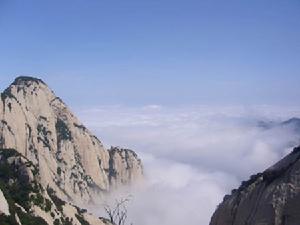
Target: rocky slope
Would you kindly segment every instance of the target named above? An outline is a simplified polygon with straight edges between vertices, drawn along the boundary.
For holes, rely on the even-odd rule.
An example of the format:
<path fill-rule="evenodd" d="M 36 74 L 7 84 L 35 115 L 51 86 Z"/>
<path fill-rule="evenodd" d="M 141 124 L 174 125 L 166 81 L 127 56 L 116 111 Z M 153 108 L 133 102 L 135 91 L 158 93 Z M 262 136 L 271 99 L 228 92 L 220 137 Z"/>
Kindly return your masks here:
<path fill-rule="evenodd" d="M 67 202 L 79 204 L 92 203 L 96 195 L 98 197 L 121 185 L 128 184 L 141 178 L 143 173 L 141 161 L 133 151 L 127 149 L 117 148 L 105 149 L 102 143 L 76 118 L 61 99 L 56 96 L 42 80 L 30 77 L 19 77 L 1 94 L 0 113 L 0 148 L 4 159 L 9 162 L 6 167 L 13 161 L 12 166 L 16 166 L 15 159 L 7 158 L 8 149 L 15 149 L 18 154 L 18 159 L 21 163 L 20 168 L 30 164 L 31 169 L 35 168 L 33 173 L 26 169 L 26 180 L 39 186 L 39 190 L 33 193 L 32 188 L 25 194 L 30 200 L 32 195 L 39 193 L 42 197 L 44 202 L 56 203 L 47 191 L 51 190 L 52 196 L 62 202 L 66 202 L 61 210 L 54 204 L 49 211 L 45 213 L 45 208 L 38 206 L 27 200 L 28 208 L 24 207 L 14 196 L 10 197 L 12 193 L 7 192 L 11 187 L 0 185 L 0 210 L 2 214 L 14 218 L 18 222 L 15 215 L 25 212 L 33 214 L 38 211 L 38 215 L 50 224 L 59 225 L 54 223 L 56 218 L 71 218 L 75 221 L 82 217 L 76 208 Z M 97 218 L 93 218 L 94 222 L 89 224 L 100 224 Z M 17 180 L 21 177 L 8 178 L 8 181 Z M 5 183 L 5 179 L 0 177 L 0 182 Z M 63 225 L 68 220 L 60 221 Z M 73 221 L 71 224 L 82 224 Z M 13 174 L 18 177 L 21 174 Z M 9 203 L 8 197 L 12 199 Z"/>
<path fill-rule="evenodd" d="M 0 187 L 1 191 L 0 198 L 0 225 L 7 225 L 73 225 L 107 225 L 111 224 L 107 220 L 98 218 L 75 206 L 62 200 L 55 195 L 55 191 L 48 186 L 46 189 L 40 185 L 40 180 L 38 168 L 30 161 L 15 150 L 11 149 L 0 149 Z"/>
<path fill-rule="evenodd" d="M 233 190 L 231 194 L 224 197 L 223 201 L 218 207 L 211 219 L 210 225 L 300 225 L 300 147 L 293 149 L 293 152 L 277 163 L 262 173 L 251 176 L 250 180 L 243 182 L 239 189 Z"/>

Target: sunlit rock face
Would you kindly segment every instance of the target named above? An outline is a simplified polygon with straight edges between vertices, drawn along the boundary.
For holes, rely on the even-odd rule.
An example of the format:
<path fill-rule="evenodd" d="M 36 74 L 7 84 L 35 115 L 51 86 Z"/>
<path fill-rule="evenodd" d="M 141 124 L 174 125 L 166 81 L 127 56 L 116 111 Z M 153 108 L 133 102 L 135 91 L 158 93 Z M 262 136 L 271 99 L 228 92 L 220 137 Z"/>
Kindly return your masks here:
<path fill-rule="evenodd" d="M 294 225 L 298 225 L 300 220 L 300 147 L 293 149 L 293 152 L 277 163 L 262 173 L 252 176 L 249 181 L 243 182 L 239 189 L 233 190 L 231 195 L 225 196 L 223 201 L 218 207 L 211 220 L 210 225 Z"/>
<path fill-rule="evenodd" d="M 110 150 L 105 149 L 101 141 L 90 132 L 73 114 L 62 100 L 56 96 L 42 80 L 30 77 L 19 77 L 1 94 L 0 115 L 0 148 L 8 148 L 15 149 L 35 165 L 38 169 L 39 182 L 45 188 L 49 187 L 54 190 L 58 197 L 78 203 L 91 203 L 95 195 L 99 196 L 123 184 L 128 184 L 142 177 L 142 165 L 140 160 L 135 153 L 129 150 L 117 148 L 113 148 Z"/>

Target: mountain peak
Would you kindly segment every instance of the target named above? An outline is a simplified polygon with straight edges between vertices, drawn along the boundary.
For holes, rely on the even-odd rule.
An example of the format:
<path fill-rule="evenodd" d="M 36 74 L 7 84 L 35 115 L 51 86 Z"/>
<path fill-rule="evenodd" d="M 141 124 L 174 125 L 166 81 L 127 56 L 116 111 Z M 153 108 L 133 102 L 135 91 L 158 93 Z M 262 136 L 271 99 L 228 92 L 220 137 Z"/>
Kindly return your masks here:
<path fill-rule="evenodd" d="M 11 149 L 15 149 L 27 158 L 39 169 L 40 173 L 41 185 L 46 188 L 49 186 L 63 199 L 70 199 L 75 202 L 86 203 L 92 201 L 94 197 L 107 192 L 123 184 L 128 184 L 141 177 L 142 177 L 142 165 L 140 160 L 134 152 L 130 150 L 110 151 L 104 147 L 102 143 L 86 128 L 63 102 L 42 80 L 34 77 L 21 76 L 16 78 L 12 84 L 1 94 L 2 102 L 0 105 L 0 148 Z"/>
<path fill-rule="evenodd" d="M 32 104 L 33 102 L 37 102 L 38 106 L 42 101 L 43 103 L 48 102 L 55 98 L 55 94 L 45 82 L 38 78 L 33 77 L 29 76 L 18 76 L 1 94 L 2 101 L 3 101 L 7 98 L 11 99 L 15 99 L 17 102 L 25 107 L 28 105 L 27 107 L 28 109 L 29 105 L 34 108 Z"/>
<path fill-rule="evenodd" d="M 12 84 L 13 85 L 21 85 L 31 83 L 35 83 L 39 84 L 41 83 L 45 85 L 45 82 L 42 80 L 38 78 L 29 76 L 20 76 L 16 78 Z"/>

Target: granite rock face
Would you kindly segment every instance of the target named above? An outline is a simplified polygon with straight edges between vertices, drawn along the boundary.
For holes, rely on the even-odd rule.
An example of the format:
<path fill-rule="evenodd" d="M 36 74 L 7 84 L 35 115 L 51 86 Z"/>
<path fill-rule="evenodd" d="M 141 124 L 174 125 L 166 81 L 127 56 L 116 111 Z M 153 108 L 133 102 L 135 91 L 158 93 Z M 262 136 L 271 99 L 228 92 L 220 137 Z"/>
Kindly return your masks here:
<path fill-rule="evenodd" d="M 35 166 L 38 170 L 39 182 L 43 188 L 51 188 L 59 198 L 77 203 L 91 203 L 95 195 L 99 196 L 121 185 L 130 183 L 142 177 L 142 166 L 141 161 L 133 151 L 119 148 L 105 149 L 101 141 L 90 132 L 73 114 L 62 100 L 56 96 L 42 80 L 30 77 L 19 77 L 1 94 L 0 113 L 0 148 L 5 149 L 15 149 Z"/>
<path fill-rule="evenodd" d="M 261 173 L 251 176 L 250 180 L 243 182 L 241 186 L 236 190 L 233 190 L 231 194 L 224 197 L 223 201 L 218 207 L 211 219 L 210 225 L 300 225 L 300 147 L 297 147 L 288 155 L 273 166 Z"/>

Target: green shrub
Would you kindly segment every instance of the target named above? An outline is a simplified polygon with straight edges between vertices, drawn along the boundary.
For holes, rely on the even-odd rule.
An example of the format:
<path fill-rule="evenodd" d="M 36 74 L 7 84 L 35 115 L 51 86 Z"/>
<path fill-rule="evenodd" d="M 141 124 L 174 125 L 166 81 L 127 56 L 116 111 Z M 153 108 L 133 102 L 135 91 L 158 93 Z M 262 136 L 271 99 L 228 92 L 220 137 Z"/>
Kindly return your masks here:
<path fill-rule="evenodd" d="M 47 192 L 50 197 L 54 203 L 57 209 L 61 212 L 63 211 L 63 206 L 65 205 L 65 201 L 62 200 L 55 195 L 55 191 L 52 188 L 48 187 L 47 190 Z"/>
<path fill-rule="evenodd" d="M 72 137 L 71 132 L 66 124 L 63 120 L 59 119 L 58 119 L 56 123 L 56 125 L 57 137 L 58 141 L 65 140 L 72 140 Z"/>
<path fill-rule="evenodd" d="M 76 217 L 81 224 L 82 225 L 90 225 L 84 218 L 83 216 L 76 214 L 75 215 Z"/>
<path fill-rule="evenodd" d="M 51 210 L 52 204 L 50 200 L 46 199 L 45 200 L 45 210 L 46 212 L 50 212 Z"/>

